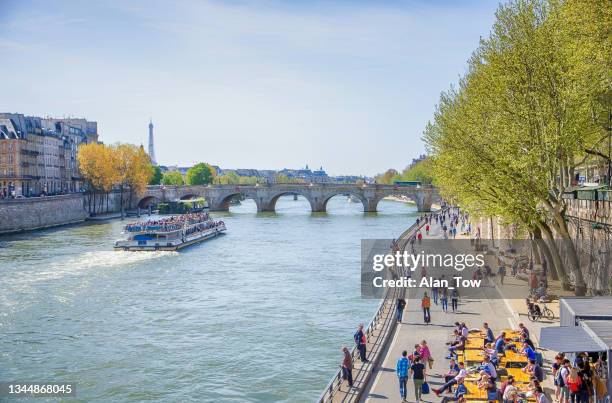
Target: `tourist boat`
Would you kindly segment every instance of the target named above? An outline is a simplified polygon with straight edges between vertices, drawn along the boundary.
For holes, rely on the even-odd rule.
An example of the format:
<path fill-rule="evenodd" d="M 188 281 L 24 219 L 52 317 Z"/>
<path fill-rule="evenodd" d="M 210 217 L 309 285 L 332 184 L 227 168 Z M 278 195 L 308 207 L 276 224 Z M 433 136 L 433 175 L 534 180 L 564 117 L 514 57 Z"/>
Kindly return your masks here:
<path fill-rule="evenodd" d="M 175 251 L 217 236 L 226 231 L 225 225 L 223 221 L 215 221 L 209 218 L 207 213 L 185 215 L 188 217 L 176 216 L 169 217 L 156 221 L 152 221 L 136 223 L 127 225 L 124 229 L 124 233 L 128 234 L 127 240 L 117 240 L 114 247 L 116 250 L 133 251 Z"/>

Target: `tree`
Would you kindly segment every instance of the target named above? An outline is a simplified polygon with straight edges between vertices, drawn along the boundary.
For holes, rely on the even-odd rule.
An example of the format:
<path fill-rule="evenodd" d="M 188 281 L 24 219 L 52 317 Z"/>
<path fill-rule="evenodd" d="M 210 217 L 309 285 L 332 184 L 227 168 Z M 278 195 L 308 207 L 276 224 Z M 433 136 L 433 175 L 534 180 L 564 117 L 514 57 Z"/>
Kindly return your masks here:
<path fill-rule="evenodd" d="M 375 182 L 381 184 L 392 184 L 396 181 L 401 179 L 401 178 L 397 170 L 393 169 L 388 169 L 385 173 L 376 175 L 375 178 Z"/>
<path fill-rule="evenodd" d="M 110 147 L 100 143 L 81 144 L 78 150 L 77 159 L 79 166 L 79 170 L 88 184 L 87 188 L 89 207 L 89 212 L 95 214 L 98 210 L 96 204 L 96 196 L 99 195 L 100 210 L 102 209 L 103 195 L 111 191 L 118 179 L 118 175 L 114 165 L 112 151 Z"/>
<path fill-rule="evenodd" d="M 186 181 L 188 185 L 206 185 L 212 183 L 213 179 L 213 169 L 208 164 L 204 163 L 199 163 L 191 167 L 187 172 L 186 177 Z"/>
<path fill-rule="evenodd" d="M 161 183 L 164 185 L 173 185 L 178 186 L 183 185 L 185 184 L 181 173 L 177 171 L 168 171 L 170 172 L 165 172 L 162 177 Z"/>
<path fill-rule="evenodd" d="M 585 293 L 585 285 L 575 247 L 570 237 L 565 215 L 566 207 L 563 195 L 571 184 L 574 169 L 588 151 L 596 149 L 606 134 L 593 116 L 601 115 L 602 108 L 598 100 L 609 87 L 610 45 L 605 32 L 611 18 L 583 0 L 570 0 L 563 2 L 539 0 L 515 0 L 499 7 L 490 37 L 482 40 L 469 62 L 467 74 L 461 79 L 458 86 L 442 94 L 432 123 L 427 126 L 424 137 L 433 160 L 435 181 L 445 195 L 453 198 L 474 212 L 487 216 L 497 216 L 508 222 L 519 222 L 536 237 L 542 236 L 557 274 L 564 283 L 572 276 L 577 296 Z M 583 47 L 595 51 L 594 55 L 582 52 Z M 562 251 L 557 244 L 556 237 L 563 239 Z M 601 7 L 610 10 L 602 2 Z"/>
<path fill-rule="evenodd" d="M 433 168 L 431 160 L 427 158 L 408 167 L 402 172 L 401 177 L 401 181 L 419 181 L 423 184 L 432 184 L 433 180 Z"/>
<path fill-rule="evenodd" d="M 150 164 L 150 168 L 152 173 L 151 180 L 149 181 L 149 185 L 159 185 L 161 182 L 162 176 L 162 172 L 160 167 L 155 165 Z"/>

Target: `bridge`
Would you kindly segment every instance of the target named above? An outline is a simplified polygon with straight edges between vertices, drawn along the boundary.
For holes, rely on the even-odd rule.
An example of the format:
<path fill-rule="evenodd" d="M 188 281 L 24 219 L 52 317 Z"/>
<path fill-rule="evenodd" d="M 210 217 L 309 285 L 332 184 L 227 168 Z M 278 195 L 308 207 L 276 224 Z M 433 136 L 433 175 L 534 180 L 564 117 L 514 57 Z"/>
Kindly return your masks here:
<path fill-rule="evenodd" d="M 257 212 L 274 212 L 276 203 L 281 196 L 288 195 L 301 195 L 309 202 L 312 212 L 325 212 L 328 201 L 336 195 L 350 195 L 360 200 L 363 205 L 364 212 L 376 212 L 379 201 L 388 196 L 405 196 L 414 201 L 419 211 L 425 212 L 430 211 L 432 203 L 440 202 L 440 197 L 435 187 L 401 186 L 373 184 L 358 185 L 354 184 L 305 183 L 307 184 L 272 184 L 238 185 L 157 186 L 149 186 L 138 202 L 138 207 L 146 208 L 151 204 L 182 199 L 205 198 L 211 211 L 229 211 L 230 201 L 236 197 L 240 197 L 253 199 L 257 207 Z"/>

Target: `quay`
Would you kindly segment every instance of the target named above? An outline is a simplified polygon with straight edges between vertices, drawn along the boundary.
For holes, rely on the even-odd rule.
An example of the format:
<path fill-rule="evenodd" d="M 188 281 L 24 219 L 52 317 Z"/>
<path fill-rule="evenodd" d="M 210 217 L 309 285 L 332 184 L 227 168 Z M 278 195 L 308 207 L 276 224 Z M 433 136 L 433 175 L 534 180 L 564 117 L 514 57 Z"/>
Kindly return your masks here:
<path fill-rule="evenodd" d="M 347 382 L 343 380 L 340 373 L 335 375 L 318 400 L 319 403 L 336 402 L 366 402 L 370 403 L 401 402 L 395 364 L 404 350 L 412 353 L 414 346 L 426 340 L 434 360 L 431 369 L 427 368 L 427 381 L 432 391 L 425 397 L 425 401 L 438 401 L 433 391 L 445 383 L 444 375 L 448 372 L 448 347 L 446 343 L 450 340 L 455 322 L 465 322 L 470 329 L 482 327 L 486 321 L 496 337 L 504 330 L 517 328 L 520 321 L 526 324 L 537 349 L 539 342 L 539 335 L 542 328 L 558 325 L 559 311 L 558 304 L 550 304 L 556 315 L 554 321 L 536 322 L 529 322 L 524 312 L 524 300 L 508 299 L 504 297 L 504 287 L 496 284 L 492 277 L 483 288 L 482 298 L 460 298 L 457 312 L 444 312 L 440 305 L 431 300 L 431 323 L 424 324 L 421 300 L 424 291 L 431 296 L 430 289 L 411 289 L 405 297 L 407 303 L 403 315 L 402 322 L 396 324 L 395 313 L 397 294 L 387 294 L 374 318 L 367 329 L 368 341 L 367 349 L 369 362 L 364 364 L 359 361 L 357 352 L 352 350 L 354 366 L 353 372 L 354 388 L 349 388 Z M 433 221 L 427 239 L 441 239 L 443 235 L 441 227 Z M 543 355 L 545 370 L 549 372 L 550 363 L 555 359 L 552 351 L 539 350 Z M 553 393 L 552 376 L 548 375 L 542 384 L 549 398 Z M 417 401 L 410 378 L 407 385 L 407 401 L 413 402 Z M 417 228 L 415 224 L 402 235 L 403 245 L 415 232 Z"/>

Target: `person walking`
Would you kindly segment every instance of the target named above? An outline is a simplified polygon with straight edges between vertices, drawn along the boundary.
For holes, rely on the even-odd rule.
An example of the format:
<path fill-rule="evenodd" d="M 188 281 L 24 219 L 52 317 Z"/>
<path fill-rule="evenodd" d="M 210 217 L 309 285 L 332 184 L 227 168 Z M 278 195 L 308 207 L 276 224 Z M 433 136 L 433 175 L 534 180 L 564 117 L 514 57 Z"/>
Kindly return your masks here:
<path fill-rule="evenodd" d="M 429 348 L 427 344 L 426 340 L 422 340 L 422 341 L 419 346 L 418 352 L 423 364 L 429 364 L 429 369 L 432 369 L 433 365 L 433 359 Z"/>
<path fill-rule="evenodd" d="M 426 370 L 425 366 L 421 361 L 421 357 L 416 357 L 413 364 L 411 365 L 410 372 L 413 378 L 414 386 L 415 397 L 417 403 L 420 403 L 422 395 L 422 388 L 425 381 L 426 374 Z"/>
<path fill-rule="evenodd" d="M 399 385 L 400 396 L 402 401 L 406 401 L 407 395 L 407 391 L 406 389 L 408 377 L 408 371 L 410 366 L 410 362 L 407 357 L 408 354 L 407 351 L 403 351 L 402 356 L 398 359 L 396 367 L 396 373 L 398 377 Z"/>
<path fill-rule="evenodd" d="M 577 367 L 572 367 L 567 378 L 567 383 L 569 390 L 571 403 L 581 403 L 581 394 L 582 380 L 578 373 Z"/>
<path fill-rule="evenodd" d="M 438 305 L 439 289 L 438 285 L 435 283 L 440 281 L 439 280 L 435 280 L 431 283 L 433 284 L 431 289 L 432 295 L 435 305 Z"/>
<path fill-rule="evenodd" d="M 424 322 L 425 324 L 429 324 L 431 320 L 430 311 L 430 303 L 431 305 L 430 299 L 426 292 L 425 292 L 421 302 L 422 307 L 424 315 Z"/>
<path fill-rule="evenodd" d="M 402 323 L 403 312 L 405 308 L 406 304 L 405 298 L 401 297 L 397 299 L 396 312 L 396 319 L 398 323 Z"/>
<path fill-rule="evenodd" d="M 360 324 L 357 331 L 354 335 L 354 340 L 358 349 L 360 355 L 360 359 L 363 363 L 367 363 L 368 362 L 367 358 L 366 349 L 366 338 L 364 333 L 363 330 L 364 325 Z"/>
<path fill-rule="evenodd" d="M 453 313 L 455 313 L 456 312 L 458 308 L 458 304 L 459 294 L 457 288 L 454 288 L 451 292 L 451 305 Z"/>
<path fill-rule="evenodd" d="M 353 387 L 353 379 L 352 374 L 353 362 L 352 357 L 347 347 L 343 345 L 342 350 L 344 356 L 343 361 L 341 367 L 342 367 L 343 379 L 347 380 L 349 385 L 349 389 Z"/>
<path fill-rule="evenodd" d="M 445 313 L 449 312 L 448 311 L 448 289 L 445 287 L 444 286 L 441 290 L 441 297 L 440 299 L 442 308 Z"/>

